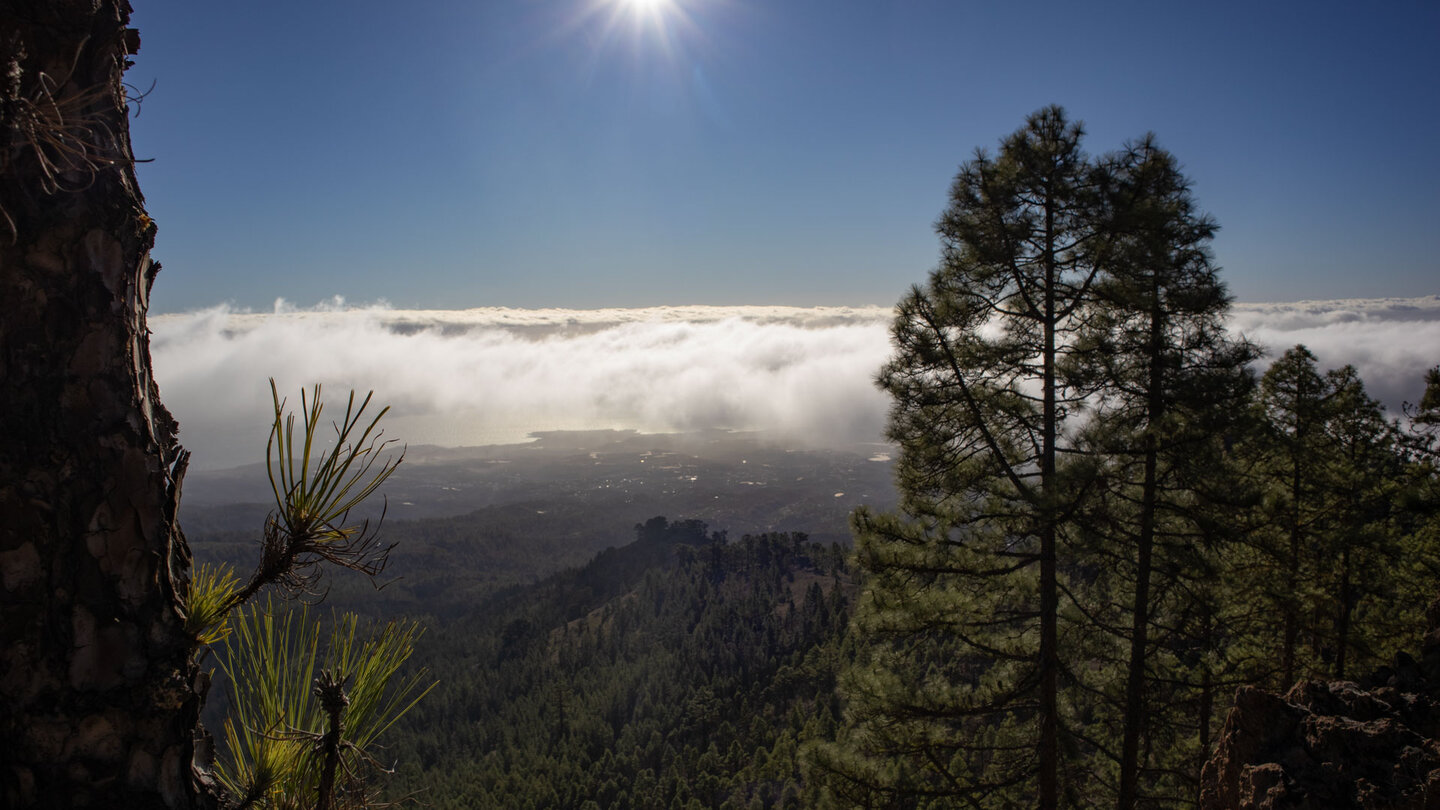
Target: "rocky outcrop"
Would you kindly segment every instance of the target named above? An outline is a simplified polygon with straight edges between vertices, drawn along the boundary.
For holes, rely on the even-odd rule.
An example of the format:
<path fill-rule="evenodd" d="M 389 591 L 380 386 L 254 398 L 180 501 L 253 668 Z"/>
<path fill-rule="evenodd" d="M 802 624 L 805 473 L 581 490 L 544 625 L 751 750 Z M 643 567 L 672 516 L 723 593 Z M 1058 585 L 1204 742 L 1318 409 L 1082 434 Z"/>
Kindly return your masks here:
<path fill-rule="evenodd" d="M 1385 667 L 1359 682 L 1301 682 L 1282 697 L 1249 686 L 1239 690 L 1215 751 L 1202 772 L 1201 810 L 1328 810 L 1346 808 L 1401 810 L 1440 810 L 1440 660 L 1440 612 L 1434 604 L 1429 612 L 1431 627 L 1420 662 L 1402 653 L 1392 667 Z"/>

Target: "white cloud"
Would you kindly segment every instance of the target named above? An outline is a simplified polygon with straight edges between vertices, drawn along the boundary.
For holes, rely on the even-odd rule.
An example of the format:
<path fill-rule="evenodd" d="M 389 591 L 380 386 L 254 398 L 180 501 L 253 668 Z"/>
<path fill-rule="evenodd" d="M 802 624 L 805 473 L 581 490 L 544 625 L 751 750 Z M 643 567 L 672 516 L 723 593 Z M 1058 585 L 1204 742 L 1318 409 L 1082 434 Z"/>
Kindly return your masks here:
<path fill-rule="evenodd" d="M 1402 299 L 1369 299 L 1234 305 L 1231 326 L 1267 350 L 1266 363 L 1296 344 L 1304 344 L 1315 354 L 1322 370 L 1353 364 L 1365 382 L 1368 392 L 1397 414 L 1403 401 L 1417 401 L 1423 389 L 1424 370 L 1440 363 L 1440 295 Z"/>
<path fill-rule="evenodd" d="M 693 307 L 593 310 L 526 310 L 495 308 L 449 311 L 395 310 L 382 305 L 352 308 L 339 298 L 311 309 L 279 302 L 271 313 L 236 312 L 226 307 L 152 318 L 154 362 L 164 401 L 182 423 L 182 440 L 194 453 L 197 468 L 214 468 L 262 460 L 270 410 L 269 376 L 292 398 L 304 384 L 323 382 L 332 400 L 349 389 L 376 390 L 376 401 L 392 405 L 388 434 L 407 442 L 459 445 L 522 440 L 532 430 L 624 427 L 655 431 L 723 428 L 772 431 L 808 443 L 844 444 L 879 440 L 889 402 L 871 383 L 889 353 L 889 308 Z M 1231 324 L 1275 355 L 1297 342 L 1309 345 L 1325 368 L 1354 363 L 1373 394 L 1393 409 L 1418 397 L 1424 370 L 1440 362 L 1440 295 L 1425 298 L 1236 305 Z"/>
<path fill-rule="evenodd" d="M 471 444 L 519 440 L 534 430 L 624 427 L 660 431 L 718 428 L 773 431 L 806 442 L 879 441 L 887 403 L 870 381 L 888 354 L 888 308 L 693 307 L 595 311 L 484 309 L 457 311 L 411 311 L 337 306 L 297 309 L 280 302 L 272 314 L 237 313 L 225 308 L 152 318 L 154 362 L 164 401 L 181 421 L 183 439 L 201 469 L 261 460 L 271 404 L 266 379 L 275 376 L 283 394 L 317 381 L 327 385 L 331 398 L 351 388 L 376 391 L 377 401 L 391 405 L 390 434 L 410 443 Z"/>

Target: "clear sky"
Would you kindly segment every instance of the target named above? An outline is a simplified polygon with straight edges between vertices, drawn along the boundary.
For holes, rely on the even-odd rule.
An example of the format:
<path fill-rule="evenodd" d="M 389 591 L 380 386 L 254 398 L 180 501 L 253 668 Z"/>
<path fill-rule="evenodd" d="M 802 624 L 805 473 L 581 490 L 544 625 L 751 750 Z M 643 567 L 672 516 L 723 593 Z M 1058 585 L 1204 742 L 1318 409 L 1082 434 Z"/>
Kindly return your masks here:
<path fill-rule="evenodd" d="M 155 83 L 132 124 L 143 192 L 160 229 L 154 256 L 166 266 L 156 285 L 152 311 L 182 311 L 221 303 L 267 310 L 278 296 L 306 305 L 335 295 L 411 308 L 645 306 L 675 304 L 889 305 L 934 266 L 938 252 L 932 229 L 958 164 L 1020 126 L 1027 113 L 1056 102 L 1087 124 L 1089 152 L 1105 152 L 1150 130 L 1183 162 L 1200 202 L 1223 226 L 1214 248 L 1234 295 L 1245 301 L 1428 295 L 1440 289 L 1440 2 L 970 2 L 963 0 L 674 0 L 641 6 L 604 0 L 252 0 L 132 0 L 143 43 L 128 79 L 142 90 Z"/>

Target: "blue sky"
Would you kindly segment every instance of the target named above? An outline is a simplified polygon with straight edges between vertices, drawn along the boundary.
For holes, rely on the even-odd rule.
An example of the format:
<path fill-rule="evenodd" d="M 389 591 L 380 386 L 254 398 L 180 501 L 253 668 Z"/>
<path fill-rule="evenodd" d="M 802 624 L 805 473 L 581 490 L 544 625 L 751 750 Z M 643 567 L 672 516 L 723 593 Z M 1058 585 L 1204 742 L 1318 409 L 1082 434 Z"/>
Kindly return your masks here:
<path fill-rule="evenodd" d="M 604 0 L 345 0 L 227 3 L 210 0 L 133 0 L 143 45 L 128 78 L 142 89 L 155 84 L 132 124 L 143 192 L 160 229 L 154 256 L 166 266 L 154 288 L 153 312 L 183 311 L 222 303 L 267 310 L 278 296 L 306 305 L 336 295 L 410 308 L 651 306 L 681 304 L 889 305 L 934 266 L 938 248 L 932 229 L 958 163 L 1012 131 L 1036 108 L 1058 102 L 1088 126 L 1087 149 L 1098 154 L 1151 130 L 1183 162 L 1201 204 L 1223 226 L 1214 249 L 1235 297 L 1249 301 L 1428 295 L 1440 287 L 1440 3 L 1036 3 L 677 0 L 650 13 Z"/>

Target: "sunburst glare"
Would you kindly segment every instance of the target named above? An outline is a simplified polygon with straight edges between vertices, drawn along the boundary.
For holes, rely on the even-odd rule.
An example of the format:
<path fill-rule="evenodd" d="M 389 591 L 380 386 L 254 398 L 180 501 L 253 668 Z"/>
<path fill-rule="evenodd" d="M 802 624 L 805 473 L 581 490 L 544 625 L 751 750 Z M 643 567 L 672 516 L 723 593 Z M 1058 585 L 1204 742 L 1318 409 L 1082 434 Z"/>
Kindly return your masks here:
<path fill-rule="evenodd" d="M 657 15 L 662 13 L 674 3 L 670 0 L 620 0 L 620 4 L 629 7 L 635 14 L 652 15 Z"/>
<path fill-rule="evenodd" d="M 694 13 L 697 2 L 690 0 L 589 0 L 578 22 L 585 25 L 598 23 L 600 51 L 607 50 L 622 40 L 629 40 L 629 46 L 637 56 L 645 52 L 658 53 L 672 63 L 681 61 L 682 54 L 700 44 L 703 38 Z"/>

